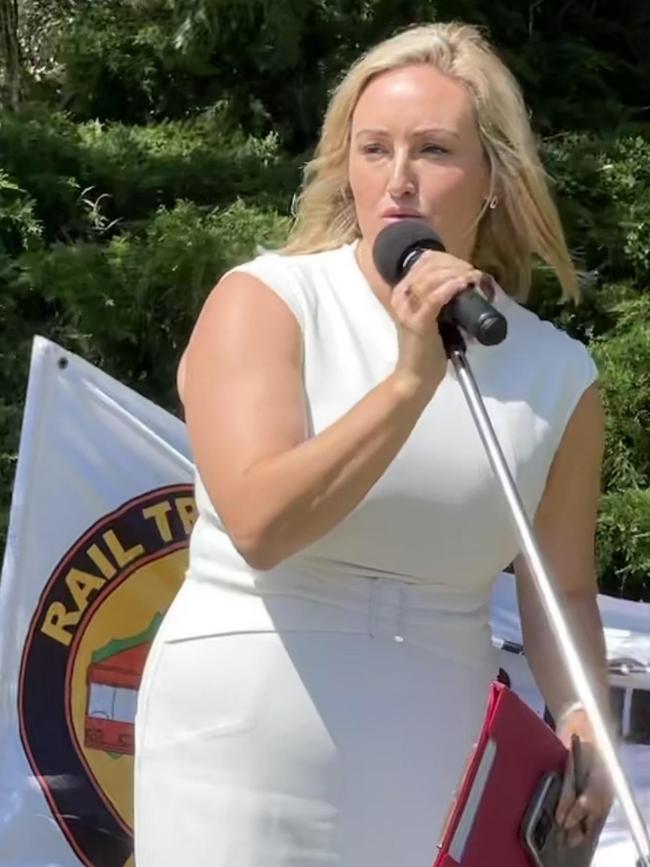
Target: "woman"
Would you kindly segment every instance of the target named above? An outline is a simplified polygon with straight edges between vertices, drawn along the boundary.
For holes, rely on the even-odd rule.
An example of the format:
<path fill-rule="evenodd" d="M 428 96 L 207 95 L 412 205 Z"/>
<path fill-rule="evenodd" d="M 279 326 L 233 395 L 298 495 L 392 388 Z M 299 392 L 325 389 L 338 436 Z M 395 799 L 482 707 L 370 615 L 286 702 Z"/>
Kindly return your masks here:
<path fill-rule="evenodd" d="M 496 348 L 469 343 L 468 358 L 589 666 L 597 689 L 606 696 L 603 636 L 595 600 L 594 535 L 604 425 L 593 363 L 583 345 L 523 308 L 534 254 L 554 269 L 566 294 L 577 299 L 575 274 L 547 188 L 518 86 L 475 28 L 452 23 L 410 28 L 376 47 L 352 67 L 331 98 L 315 158 L 308 167 L 293 235 L 283 253 L 263 255 L 225 275 L 207 300 L 187 348 L 178 380 L 197 466 L 198 521 L 191 539 L 189 573 L 156 638 L 143 678 L 137 720 L 135 860 L 139 866 L 280 867 L 337 864 L 348 867 L 430 867 L 451 797 L 483 717 L 488 688 L 498 669 L 490 638 L 487 601 L 494 576 L 515 559 L 521 617 L 529 663 L 566 744 L 574 731 L 590 742 L 590 728 L 565 677 L 491 469 L 437 330 L 440 308 L 471 283 L 479 285 L 509 322 L 509 337 Z M 392 292 L 373 265 L 375 236 L 389 222 L 414 215 L 430 222 L 448 252 L 426 252 Z M 599 760 L 592 748 L 588 788 L 577 801 L 568 772 L 558 813 L 574 843 L 582 840 L 581 819 L 594 835 L 612 800 Z"/>

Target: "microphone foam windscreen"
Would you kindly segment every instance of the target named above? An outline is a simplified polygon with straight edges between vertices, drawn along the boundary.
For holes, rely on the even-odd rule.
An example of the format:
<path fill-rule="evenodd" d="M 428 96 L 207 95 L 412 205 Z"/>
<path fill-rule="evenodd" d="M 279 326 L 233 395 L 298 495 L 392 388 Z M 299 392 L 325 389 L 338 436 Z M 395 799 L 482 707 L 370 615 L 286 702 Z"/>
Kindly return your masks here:
<path fill-rule="evenodd" d="M 404 261 L 409 252 L 415 249 L 431 249 L 444 252 L 445 248 L 437 234 L 425 220 L 417 218 L 404 218 L 389 224 L 382 229 L 377 236 L 373 248 L 373 259 L 378 272 L 389 285 L 394 285 L 402 278 Z"/>

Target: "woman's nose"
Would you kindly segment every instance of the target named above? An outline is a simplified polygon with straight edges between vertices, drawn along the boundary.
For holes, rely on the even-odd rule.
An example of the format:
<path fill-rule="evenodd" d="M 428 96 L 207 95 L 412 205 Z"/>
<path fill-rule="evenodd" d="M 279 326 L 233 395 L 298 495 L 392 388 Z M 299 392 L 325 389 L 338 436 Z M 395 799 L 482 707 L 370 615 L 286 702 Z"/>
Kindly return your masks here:
<path fill-rule="evenodd" d="M 387 191 L 392 197 L 397 198 L 407 195 L 413 195 L 416 191 L 417 186 L 416 179 L 411 167 L 406 159 L 396 159 L 392 164 L 387 186 Z"/>

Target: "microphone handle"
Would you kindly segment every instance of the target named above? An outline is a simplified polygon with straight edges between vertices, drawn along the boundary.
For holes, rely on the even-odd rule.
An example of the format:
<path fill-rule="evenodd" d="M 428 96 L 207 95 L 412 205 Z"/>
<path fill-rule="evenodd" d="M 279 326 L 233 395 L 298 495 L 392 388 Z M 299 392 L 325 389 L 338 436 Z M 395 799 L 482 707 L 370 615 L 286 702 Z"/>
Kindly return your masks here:
<path fill-rule="evenodd" d="M 461 328 L 483 345 L 496 345 L 502 342 L 507 334 L 507 319 L 478 292 L 470 286 L 467 290 L 453 298 L 442 310 L 439 318 Z M 403 276 L 427 249 L 445 252 L 445 249 L 437 239 L 432 239 L 430 243 L 421 242 L 406 250 L 400 263 L 400 271 Z"/>
<path fill-rule="evenodd" d="M 440 318 L 460 327 L 483 345 L 496 345 L 502 342 L 507 334 L 507 319 L 498 311 L 474 288 L 469 287 L 466 291 L 462 292 L 445 305 L 441 312 Z"/>

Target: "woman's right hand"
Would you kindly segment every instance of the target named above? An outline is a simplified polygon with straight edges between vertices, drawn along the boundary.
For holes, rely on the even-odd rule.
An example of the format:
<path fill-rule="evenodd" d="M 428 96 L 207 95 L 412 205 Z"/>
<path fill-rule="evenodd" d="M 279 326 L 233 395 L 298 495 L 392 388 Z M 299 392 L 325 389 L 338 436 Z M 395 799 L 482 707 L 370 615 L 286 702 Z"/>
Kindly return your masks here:
<path fill-rule="evenodd" d="M 449 254 L 436 251 L 425 251 L 391 293 L 390 304 L 397 322 L 399 354 L 395 372 L 405 377 L 417 388 L 434 391 L 444 377 L 448 360 L 438 328 L 438 319 L 443 307 L 457 295 L 471 286 L 484 286 L 487 276 L 468 263 Z"/>

